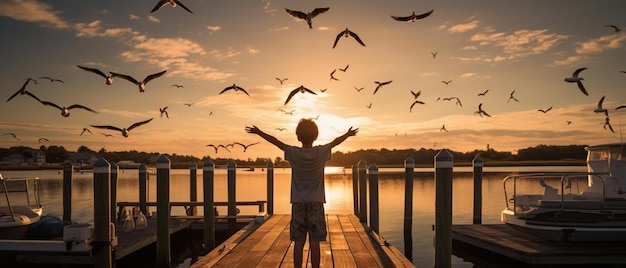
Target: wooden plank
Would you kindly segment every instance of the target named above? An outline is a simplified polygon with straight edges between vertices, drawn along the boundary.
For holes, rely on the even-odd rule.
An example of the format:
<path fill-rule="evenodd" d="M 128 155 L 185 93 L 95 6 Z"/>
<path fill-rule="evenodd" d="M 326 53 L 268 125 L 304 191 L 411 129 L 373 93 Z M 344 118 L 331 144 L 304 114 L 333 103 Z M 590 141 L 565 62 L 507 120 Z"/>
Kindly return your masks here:
<path fill-rule="evenodd" d="M 393 262 L 378 243 L 374 244 L 373 237 L 368 233 L 373 232 L 369 227 L 367 231 L 364 226 L 365 224 L 360 222 L 358 218 L 354 215 L 349 215 L 348 217 L 352 223 L 360 237 L 364 243 L 370 253 L 374 258 L 379 266 L 380 267 L 394 267 L 398 265 Z"/>
<path fill-rule="evenodd" d="M 320 267 L 333 267 L 332 248 L 331 250 L 330 243 L 330 234 L 328 231 L 328 217 L 329 219 L 328 213 L 326 216 L 325 214 L 326 220 L 326 231 L 327 229 L 326 241 L 321 241 L 320 244 Z"/>
<path fill-rule="evenodd" d="M 395 267 L 415 267 L 415 265 L 401 252 L 394 246 L 392 245 L 383 238 L 373 231 L 368 232 L 373 239 L 373 240 L 377 242 L 380 247 L 391 260 Z"/>
<path fill-rule="evenodd" d="M 360 267 L 378 267 L 378 264 L 374 257 L 368 250 L 364 242 L 360 237 L 348 216 L 346 215 L 339 215 L 339 221 L 344 233 L 346 240 L 351 251 L 357 266 Z"/>
<path fill-rule="evenodd" d="M 289 224 L 290 218 L 288 217 L 283 217 L 269 230 L 265 234 L 250 250 L 234 267 L 255 267 L 266 254 L 282 232 L 285 225 Z"/>
<path fill-rule="evenodd" d="M 345 238 L 337 215 L 329 216 L 327 221 L 329 233 L 330 241 L 330 245 L 332 252 L 332 256 L 335 267 L 356 267 L 356 264 L 352 255 L 349 247 Z"/>
<path fill-rule="evenodd" d="M 148 220 L 148 225 L 146 229 L 140 230 L 134 230 L 130 232 L 124 232 L 122 224 L 116 225 L 116 234 L 118 237 L 118 245 L 114 247 L 116 260 L 126 256 L 155 242 L 156 242 L 156 219 L 152 218 Z M 190 226 L 195 220 L 180 220 L 172 219 L 170 222 L 170 235 Z"/>
<path fill-rule="evenodd" d="M 261 268 L 279 267 L 287 258 L 292 259 L 292 255 L 287 255 L 288 250 L 291 244 L 290 237 L 289 227 L 289 223 L 285 224 L 287 225 L 282 226 L 282 231 L 267 253 L 260 261 L 256 267 Z M 277 228 L 278 226 L 274 227 Z"/>

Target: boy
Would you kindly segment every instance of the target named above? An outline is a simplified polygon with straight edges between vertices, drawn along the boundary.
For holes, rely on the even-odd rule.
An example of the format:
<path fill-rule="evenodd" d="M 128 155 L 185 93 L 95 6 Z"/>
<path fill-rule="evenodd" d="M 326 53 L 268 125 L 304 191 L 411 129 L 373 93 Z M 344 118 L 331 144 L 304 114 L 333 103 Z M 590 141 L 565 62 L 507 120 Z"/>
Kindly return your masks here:
<path fill-rule="evenodd" d="M 287 145 L 276 138 L 262 131 L 254 125 L 246 128 L 246 132 L 259 135 L 285 152 L 285 160 L 289 161 L 292 169 L 291 190 L 292 216 L 290 224 L 290 239 L 295 242 L 294 255 L 294 267 L 302 268 L 303 256 L 303 250 L 308 232 L 309 238 L 312 267 L 320 267 L 320 241 L 326 241 L 327 236 L 324 208 L 325 199 L 324 176 L 325 162 L 331 159 L 331 148 L 345 141 L 348 137 L 356 135 L 358 128 L 353 130 L 352 127 L 344 134 L 336 138 L 328 144 L 313 146 L 313 142 L 318 138 L 318 127 L 312 119 L 301 119 L 296 129 L 297 139 L 302 143 L 302 147 Z"/>

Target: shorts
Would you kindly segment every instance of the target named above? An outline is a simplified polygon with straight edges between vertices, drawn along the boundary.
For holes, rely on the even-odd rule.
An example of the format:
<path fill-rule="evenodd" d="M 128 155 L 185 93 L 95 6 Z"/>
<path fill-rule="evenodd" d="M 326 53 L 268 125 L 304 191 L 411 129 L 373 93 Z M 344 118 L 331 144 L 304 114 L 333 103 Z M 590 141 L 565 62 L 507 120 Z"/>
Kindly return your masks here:
<path fill-rule="evenodd" d="M 301 242 L 305 242 L 307 234 L 308 233 L 310 242 L 326 241 L 327 234 L 324 209 L 324 204 L 321 202 L 307 202 L 303 203 L 292 203 L 292 216 L 290 226 L 290 237 L 291 241 Z"/>

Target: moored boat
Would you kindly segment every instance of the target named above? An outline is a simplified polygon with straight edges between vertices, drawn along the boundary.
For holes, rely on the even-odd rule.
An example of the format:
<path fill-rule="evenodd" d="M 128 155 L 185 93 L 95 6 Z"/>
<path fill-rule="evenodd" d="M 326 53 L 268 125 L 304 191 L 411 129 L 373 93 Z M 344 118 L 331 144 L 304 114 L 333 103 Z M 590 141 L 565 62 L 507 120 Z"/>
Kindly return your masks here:
<path fill-rule="evenodd" d="M 622 185 L 626 185 L 626 158 L 624 154 L 626 143 L 615 143 L 596 145 L 587 147 L 587 166 L 588 172 L 574 173 L 524 174 L 508 176 L 503 180 L 506 207 L 501 213 L 501 220 L 505 223 L 527 231 L 548 241 L 587 242 L 616 241 L 626 241 L 626 196 L 623 192 Z"/>
<path fill-rule="evenodd" d="M 3 199 L 0 196 L 0 239 L 24 239 L 27 235 L 29 226 L 39 221 L 42 215 L 43 209 L 39 196 L 39 178 L 20 178 L 4 179 L 0 173 L 0 195 L 4 195 Z"/>

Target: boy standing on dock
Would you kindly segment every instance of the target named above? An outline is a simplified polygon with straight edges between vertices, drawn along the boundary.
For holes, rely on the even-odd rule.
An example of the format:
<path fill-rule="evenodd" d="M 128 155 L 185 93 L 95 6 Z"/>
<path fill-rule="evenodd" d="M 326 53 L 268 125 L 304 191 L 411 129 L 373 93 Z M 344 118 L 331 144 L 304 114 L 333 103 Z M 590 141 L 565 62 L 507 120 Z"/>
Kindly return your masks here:
<path fill-rule="evenodd" d="M 287 145 L 276 138 L 262 131 L 254 125 L 246 128 L 246 132 L 259 135 L 285 152 L 285 160 L 289 161 L 292 169 L 291 190 L 292 216 L 290 224 L 290 239 L 295 242 L 294 255 L 294 267 L 302 268 L 303 256 L 303 250 L 308 233 L 309 237 L 312 267 L 320 267 L 320 241 L 326 241 L 327 234 L 324 209 L 325 197 L 324 174 L 325 163 L 331 158 L 331 149 L 357 133 L 358 129 L 349 128 L 347 132 L 325 145 L 312 146 L 318 135 L 318 127 L 312 119 L 301 119 L 296 129 L 297 138 L 302 143 L 302 147 Z"/>

